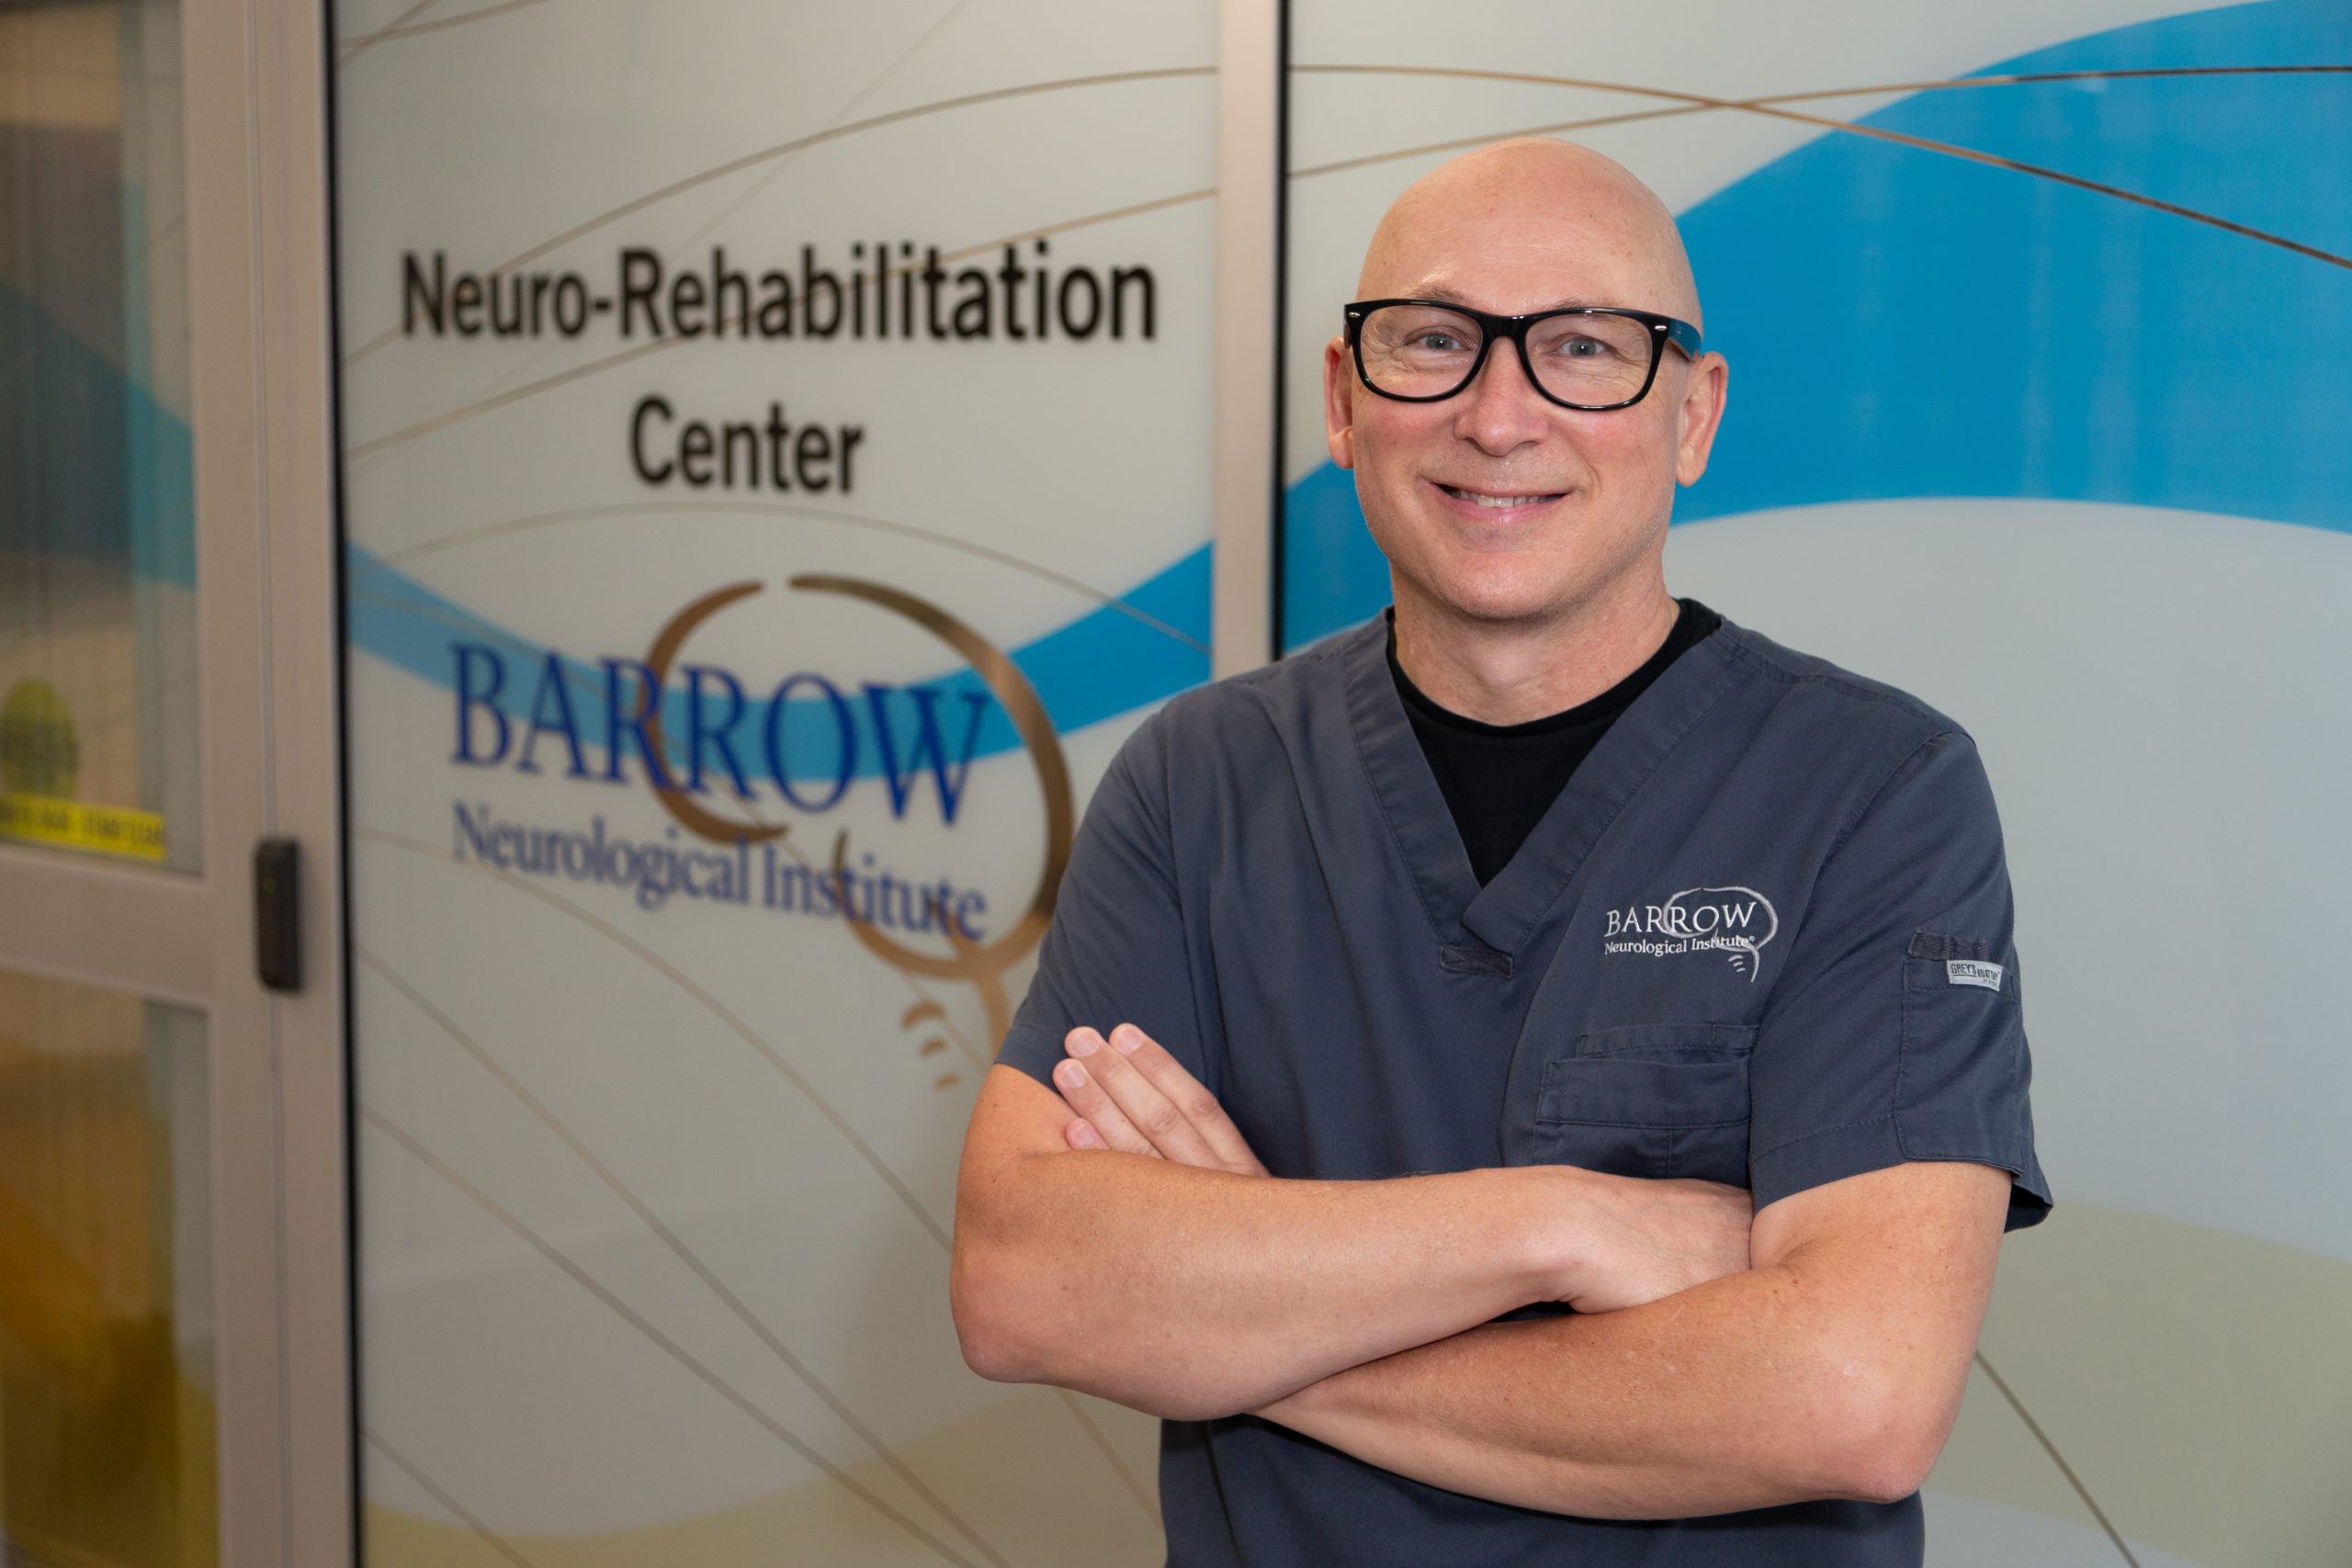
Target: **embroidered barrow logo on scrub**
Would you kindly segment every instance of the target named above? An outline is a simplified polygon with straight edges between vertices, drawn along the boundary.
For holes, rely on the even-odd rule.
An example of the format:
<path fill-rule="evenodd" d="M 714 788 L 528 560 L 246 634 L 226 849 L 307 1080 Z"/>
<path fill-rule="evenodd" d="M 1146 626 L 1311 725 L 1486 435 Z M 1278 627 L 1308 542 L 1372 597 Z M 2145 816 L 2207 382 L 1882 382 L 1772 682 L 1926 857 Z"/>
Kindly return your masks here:
<path fill-rule="evenodd" d="M 1759 972 L 1761 951 L 1777 933 L 1777 914 L 1769 899 L 1754 889 L 1742 886 L 1702 886 L 1676 892 L 1662 902 L 1609 910 L 1603 953 L 1661 957 L 1697 952 L 1721 952 L 1752 984 Z"/>

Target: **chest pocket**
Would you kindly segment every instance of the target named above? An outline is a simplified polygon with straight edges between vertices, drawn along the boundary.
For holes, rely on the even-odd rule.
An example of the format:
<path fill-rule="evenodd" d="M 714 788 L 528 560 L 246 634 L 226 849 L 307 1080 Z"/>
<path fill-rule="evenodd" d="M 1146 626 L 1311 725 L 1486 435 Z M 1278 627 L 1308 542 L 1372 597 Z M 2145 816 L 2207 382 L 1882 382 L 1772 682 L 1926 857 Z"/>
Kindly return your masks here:
<path fill-rule="evenodd" d="M 1641 1024 L 1597 1031 L 1577 1037 L 1569 1052 L 1544 1062 L 1530 1125 L 1515 1130 L 1513 1163 L 1566 1163 L 1610 1174 L 1643 1178 L 1696 1178 L 1744 1187 L 1748 1183 L 1749 1059 L 1756 1026 L 1729 1024 Z"/>

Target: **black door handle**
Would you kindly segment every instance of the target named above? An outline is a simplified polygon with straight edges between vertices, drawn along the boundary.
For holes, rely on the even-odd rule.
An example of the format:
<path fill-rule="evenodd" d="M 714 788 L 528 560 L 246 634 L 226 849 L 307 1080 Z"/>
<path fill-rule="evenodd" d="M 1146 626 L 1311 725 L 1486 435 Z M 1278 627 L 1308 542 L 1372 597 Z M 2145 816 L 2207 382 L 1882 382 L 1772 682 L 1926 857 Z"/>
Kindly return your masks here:
<path fill-rule="evenodd" d="M 291 838 L 261 839 L 255 847 L 254 863 L 257 971 L 262 983 L 272 989 L 292 992 L 300 989 L 300 854 L 298 842 Z"/>

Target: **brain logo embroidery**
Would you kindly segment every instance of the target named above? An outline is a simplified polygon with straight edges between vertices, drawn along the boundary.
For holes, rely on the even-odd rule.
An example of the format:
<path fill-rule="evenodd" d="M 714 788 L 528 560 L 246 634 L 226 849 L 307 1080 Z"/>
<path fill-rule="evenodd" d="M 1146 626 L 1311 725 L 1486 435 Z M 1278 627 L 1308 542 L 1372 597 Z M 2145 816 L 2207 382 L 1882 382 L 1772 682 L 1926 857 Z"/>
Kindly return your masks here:
<path fill-rule="evenodd" d="M 1700 944 L 1721 949 L 1733 967 L 1753 983 L 1760 971 L 1760 951 L 1777 935 L 1778 916 L 1770 900 L 1752 888 L 1735 886 L 1700 886 L 1673 894 L 1664 902 L 1668 929 Z"/>

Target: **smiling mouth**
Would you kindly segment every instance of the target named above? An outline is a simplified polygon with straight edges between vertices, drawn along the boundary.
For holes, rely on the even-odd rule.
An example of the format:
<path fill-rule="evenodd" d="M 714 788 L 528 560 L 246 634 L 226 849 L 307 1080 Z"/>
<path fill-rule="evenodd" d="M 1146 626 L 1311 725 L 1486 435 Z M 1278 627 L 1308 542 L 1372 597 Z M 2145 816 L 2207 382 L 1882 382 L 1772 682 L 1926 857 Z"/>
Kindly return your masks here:
<path fill-rule="evenodd" d="M 1541 504 L 1560 499 L 1566 492 L 1499 495 L 1467 490 L 1440 483 L 1437 487 L 1453 498 L 1487 509 L 1498 511 Z"/>

